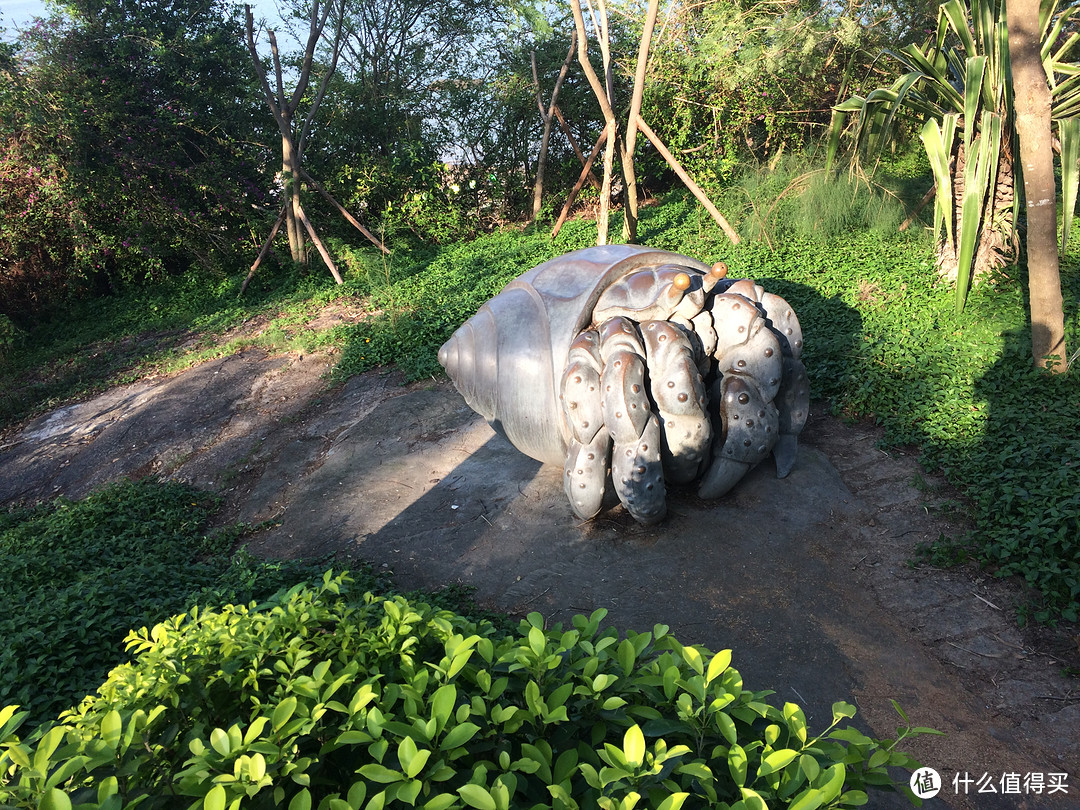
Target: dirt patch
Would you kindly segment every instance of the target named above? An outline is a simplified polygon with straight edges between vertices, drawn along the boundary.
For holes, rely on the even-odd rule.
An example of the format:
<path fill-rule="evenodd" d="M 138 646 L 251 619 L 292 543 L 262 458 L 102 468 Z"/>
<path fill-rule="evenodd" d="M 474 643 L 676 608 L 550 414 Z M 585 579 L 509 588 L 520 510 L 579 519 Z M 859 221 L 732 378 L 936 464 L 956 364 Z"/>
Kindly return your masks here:
<path fill-rule="evenodd" d="M 813 728 L 825 726 L 833 700 L 857 702 L 860 722 L 877 736 L 891 736 L 899 722 L 890 700 L 897 699 L 915 723 L 948 732 L 945 738 L 920 738 L 911 748 L 950 782 L 955 774 L 996 779 L 998 794 L 955 795 L 951 785 L 927 806 L 970 808 L 1080 807 L 1080 695 L 1063 670 L 1080 667 L 1075 638 L 1066 632 L 1020 630 L 1015 623 L 1016 586 L 967 569 L 941 571 L 912 563 L 918 543 L 963 530 L 947 507 L 956 495 L 905 452 L 882 452 L 873 426 L 844 424 L 816 404 L 793 472 L 780 481 L 766 462 L 720 502 L 703 502 L 690 491 L 671 491 L 669 516 L 660 527 L 639 527 L 615 504 L 590 523 L 576 522 L 563 498 L 560 469 L 542 466 L 514 450 L 470 410 L 447 382 L 404 385 L 396 373 L 369 372 L 328 390 L 326 356 L 274 356 L 253 349 L 164 378 L 142 381 L 49 413 L 7 433 L 0 449 L 0 502 L 31 501 L 63 494 L 74 498 L 120 476 L 159 474 L 224 493 L 227 521 L 278 519 L 281 525 L 256 537 L 250 548 L 267 556 L 334 555 L 345 564 L 356 557 L 393 572 L 402 587 L 472 584 L 482 604 L 514 613 L 541 611 L 552 624 L 602 607 L 618 627 L 642 629 L 665 623 L 684 641 L 729 649 L 751 688 L 769 688 L 806 708 Z M 1069 773 L 1068 794 L 1000 794 L 1004 774 Z"/>

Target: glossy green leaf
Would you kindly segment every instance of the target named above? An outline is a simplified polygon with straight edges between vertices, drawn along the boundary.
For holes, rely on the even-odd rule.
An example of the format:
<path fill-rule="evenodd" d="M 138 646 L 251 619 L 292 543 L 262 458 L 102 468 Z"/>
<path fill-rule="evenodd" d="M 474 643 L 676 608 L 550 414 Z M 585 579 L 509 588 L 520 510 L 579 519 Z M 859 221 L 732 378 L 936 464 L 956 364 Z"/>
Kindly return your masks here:
<path fill-rule="evenodd" d="M 274 709 L 271 720 L 274 731 L 278 731 L 292 718 L 297 706 L 297 697 L 290 695 L 279 702 L 279 703 Z"/>
<path fill-rule="evenodd" d="M 851 719 L 856 715 L 857 709 L 852 705 L 842 701 L 832 704 L 832 718 L 834 723 L 842 719 Z"/>
<path fill-rule="evenodd" d="M 758 775 L 763 776 L 783 770 L 789 764 L 798 756 L 798 752 L 791 749 L 781 749 L 764 756 L 758 769 Z"/>
<path fill-rule="evenodd" d="M 636 657 L 636 652 L 633 645 L 628 639 L 624 639 L 620 644 L 617 651 L 617 658 L 624 676 L 629 675 L 633 670 Z"/>
<path fill-rule="evenodd" d="M 309 790 L 305 787 L 300 790 L 290 801 L 288 810 L 310 810 L 312 803 L 311 796 Z"/>
<path fill-rule="evenodd" d="M 823 791 L 815 788 L 808 788 L 798 795 L 789 805 L 788 810 L 816 810 L 825 803 L 825 795 Z"/>
<path fill-rule="evenodd" d="M 624 735 L 623 746 L 623 751 L 627 764 L 634 768 L 640 768 L 644 762 L 645 748 L 646 750 L 643 732 L 639 726 L 635 724 L 628 729 Z"/>
<path fill-rule="evenodd" d="M 748 759 L 746 753 L 742 747 L 737 744 L 733 744 L 730 748 L 727 755 L 727 760 L 730 774 L 736 785 L 741 787 L 745 784 L 748 765 Z"/>
<path fill-rule="evenodd" d="M 223 786 L 219 784 L 211 788 L 204 798 L 203 805 L 204 810 L 224 810 L 227 798 L 225 790 Z"/>
<path fill-rule="evenodd" d="M 360 767 L 358 771 L 362 776 L 375 782 L 386 784 L 402 781 L 404 777 L 401 773 L 378 763 L 369 763 Z"/>
<path fill-rule="evenodd" d="M 831 802 L 839 796 L 845 780 L 846 773 L 844 764 L 838 762 L 825 770 L 819 778 L 819 782 L 816 786 L 822 791 L 825 804 Z"/>
<path fill-rule="evenodd" d="M 68 795 L 64 791 L 54 788 L 46 790 L 42 795 L 38 803 L 38 810 L 71 810 L 72 804 Z"/>
<path fill-rule="evenodd" d="M 229 755 L 232 749 L 231 743 L 227 732 L 220 728 L 215 728 L 211 731 L 210 738 L 211 745 L 217 753 L 224 757 Z"/>
<path fill-rule="evenodd" d="M 683 805 L 690 794 L 685 792 L 675 792 L 664 798 L 657 807 L 657 810 L 679 810 Z"/>
<path fill-rule="evenodd" d="M 808 754 L 802 754 L 799 759 L 799 766 L 800 770 L 806 778 L 808 782 L 812 783 L 816 780 L 821 770 L 820 765 L 814 757 Z"/>
<path fill-rule="evenodd" d="M 726 649 L 715 654 L 710 660 L 706 674 L 706 684 L 709 684 L 717 678 L 721 676 L 731 663 L 732 653 L 731 649 Z"/>
<path fill-rule="evenodd" d="M 446 793 L 440 793 L 429 799 L 423 806 L 424 810 L 444 810 L 454 804 L 458 801 L 458 797 L 452 794 Z"/>
<path fill-rule="evenodd" d="M 466 804 L 479 810 L 497 810 L 497 806 L 495 801 L 487 790 L 482 786 L 474 784 L 466 784 L 456 790 Z"/>
<path fill-rule="evenodd" d="M 704 667 L 701 654 L 695 647 L 687 645 L 682 648 L 682 657 L 698 675 L 704 674 Z"/>
<path fill-rule="evenodd" d="M 450 750 L 463 745 L 470 741 L 480 730 L 479 726 L 470 722 L 466 722 L 458 725 L 449 730 L 440 742 L 440 747 L 444 750 Z"/>
<path fill-rule="evenodd" d="M 101 739 L 111 748 L 115 749 L 118 747 L 122 732 L 122 721 L 119 712 L 115 710 L 110 710 L 103 718 L 101 722 Z"/>

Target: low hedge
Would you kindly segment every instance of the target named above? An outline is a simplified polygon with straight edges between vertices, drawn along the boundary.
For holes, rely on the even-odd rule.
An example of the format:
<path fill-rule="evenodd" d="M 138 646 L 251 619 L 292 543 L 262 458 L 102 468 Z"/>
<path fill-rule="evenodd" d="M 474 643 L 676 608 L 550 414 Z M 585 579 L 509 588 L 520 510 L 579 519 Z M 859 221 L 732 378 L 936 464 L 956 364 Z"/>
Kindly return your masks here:
<path fill-rule="evenodd" d="M 409 805 L 427 810 L 598 807 L 709 808 L 807 810 L 865 804 L 868 789 L 895 790 L 886 768 L 918 766 L 896 743 L 927 730 L 904 726 L 895 740 L 872 740 L 843 722 L 855 715 L 854 706 L 837 702 L 830 727 L 812 735 L 799 705 L 766 703 L 767 692 L 748 691 L 727 650 L 714 654 L 701 647 L 681 644 L 660 624 L 652 632 L 620 634 L 600 627 L 605 611 L 573 618 L 573 629 L 545 628 L 540 614 L 531 614 L 511 636 L 427 604 L 362 592 L 347 575 L 328 572 L 316 586 L 298 586 L 261 604 L 192 611 L 127 636 L 132 661 L 115 668 L 94 695 L 22 740 L 17 734 L 26 714 L 12 705 L 0 711 L 0 805 L 18 807 L 270 808 L 348 810 Z"/>

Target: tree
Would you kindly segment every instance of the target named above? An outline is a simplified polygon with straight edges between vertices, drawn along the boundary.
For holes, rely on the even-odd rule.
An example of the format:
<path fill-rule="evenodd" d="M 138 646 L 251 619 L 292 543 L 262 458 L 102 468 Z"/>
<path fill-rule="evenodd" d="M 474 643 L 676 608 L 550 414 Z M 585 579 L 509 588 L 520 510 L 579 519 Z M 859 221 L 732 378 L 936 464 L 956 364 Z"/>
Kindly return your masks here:
<path fill-rule="evenodd" d="M 862 0 L 840 4 L 801 0 L 746 0 L 698 3 L 687 0 L 669 5 L 657 23 L 643 101 L 643 115 L 692 176 L 707 187 L 726 184 L 748 160 L 767 164 L 786 151 L 793 152 L 815 143 L 829 121 L 832 106 L 849 91 L 854 77 L 870 70 L 887 32 L 893 37 L 903 37 L 903 24 L 917 25 L 922 16 L 908 7 L 921 0 L 878 3 Z M 663 164 L 656 161 L 642 166 L 643 177 L 664 169 Z"/>
<path fill-rule="evenodd" d="M 921 136 L 933 170 L 935 182 L 935 226 L 939 234 L 939 265 L 943 274 L 956 280 L 956 310 L 962 310 L 972 279 L 1010 260 L 1020 224 L 1015 214 L 1021 199 L 1015 194 L 1015 158 L 1018 153 L 1013 77 L 1010 68 L 1010 45 L 1004 0 L 972 0 L 970 13 L 961 0 L 949 0 L 941 5 L 935 33 L 921 45 L 910 45 L 891 55 L 905 71 L 891 86 L 873 90 L 864 97 L 858 95 L 836 106 L 829 151 L 832 161 L 848 115 L 857 115 L 855 134 L 858 149 L 874 156 L 912 122 L 922 122 Z M 1080 84 L 1075 78 L 1077 66 L 1069 61 L 1080 34 L 1067 32 L 1076 7 L 1061 9 L 1057 0 L 1042 0 L 1037 18 L 1042 80 L 1051 89 L 1051 115 L 1063 153 L 1073 156 L 1061 162 L 1065 213 L 1061 243 L 1067 242 L 1080 176 L 1075 154 L 1080 145 Z"/>
<path fill-rule="evenodd" d="M 1057 219 L 1051 120 L 1051 94 L 1040 53 L 1039 0 L 1010 0 L 1007 13 L 1009 48 L 1012 66 L 1016 129 L 1022 168 L 1027 217 L 1025 240 L 1029 283 L 1033 357 L 1035 364 L 1061 372 L 1067 370 L 1062 297 L 1057 246 Z M 1071 211 L 1066 209 L 1065 218 L 1071 218 Z"/>
<path fill-rule="evenodd" d="M 68 277 L 87 276 L 106 287 L 164 272 L 183 272 L 194 265 L 224 268 L 239 252 L 253 205 L 258 202 L 256 154 L 249 145 L 255 121 L 248 77 L 237 65 L 237 56 L 243 54 L 237 17 L 229 5 L 217 0 L 177 0 L 171 4 L 74 0 L 26 31 L 15 90 L 20 109 L 5 113 L 28 169 L 43 170 L 52 179 L 48 195 L 36 195 L 29 217 L 49 215 L 51 244 L 70 244 L 70 258 L 64 261 Z"/>
<path fill-rule="evenodd" d="M 450 192 L 451 185 L 468 186 L 481 173 L 465 155 L 474 128 L 482 132 L 482 120 L 496 113 L 483 91 L 483 79 L 495 61 L 480 39 L 500 20 L 502 11 L 493 0 L 375 0 L 362 4 L 345 4 L 339 63 L 323 105 L 323 123 L 312 130 L 309 141 L 311 171 L 327 178 L 327 184 L 349 208 L 364 210 L 366 216 L 392 234 L 402 227 L 414 229 L 422 238 L 447 238 L 437 219 L 443 215 L 460 222 L 458 205 L 471 195 Z"/>
<path fill-rule="evenodd" d="M 570 64 L 576 50 L 576 30 L 571 35 L 570 45 L 554 84 L 548 106 L 544 106 L 539 76 L 537 70 L 535 50 L 530 53 L 530 61 L 537 104 L 543 124 L 543 132 L 537 160 L 530 222 L 536 220 L 541 212 L 544 180 L 552 128 L 558 111 L 558 98 L 563 84 L 569 72 Z"/>
<path fill-rule="evenodd" d="M 294 262 L 303 263 L 306 259 L 304 233 L 309 236 L 336 282 L 341 285 L 343 280 L 326 246 L 311 222 L 302 204 L 301 195 L 305 181 L 330 202 L 347 221 L 383 252 L 389 252 L 374 235 L 361 224 L 304 169 L 303 158 L 309 135 L 331 78 L 335 72 L 343 43 L 344 0 L 331 0 L 322 5 L 319 0 L 313 0 L 308 12 L 308 33 L 299 62 L 295 84 L 291 93 L 286 93 L 282 58 L 274 30 L 268 29 L 275 83 L 271 86 L 257 48 L 251 5 L 245 5 L 246 39 L 249 53 L 266 102 L 277 125 L 281 139 L 282 167 L 281 173 L 284 201 L 277 219 L 241 287 L 242 294 L 268 251 L 281 225 L 286 225 L 291 257 Z M 307 112 L 302 121 L 297 114 L 306 97 L 315 61 L 316 50 L 323 39 L 328 21 L 334 26 L 327 43 L 330 54 L 329 65 L 322 65 L 322 78 L 307 106 Z"/>

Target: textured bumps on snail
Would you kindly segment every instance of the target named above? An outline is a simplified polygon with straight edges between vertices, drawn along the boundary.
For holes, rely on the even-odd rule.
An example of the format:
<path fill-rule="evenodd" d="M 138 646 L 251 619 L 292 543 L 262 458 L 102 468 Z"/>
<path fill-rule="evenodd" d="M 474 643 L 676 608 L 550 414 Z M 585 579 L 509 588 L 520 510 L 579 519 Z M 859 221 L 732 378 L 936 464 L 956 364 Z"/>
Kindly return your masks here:
<path fill-rule="evenodd" d="M 809 383 L 800 357 L 804 338 L 791 305 L 747 279 L 730 280 L 723 262 L 711 266 L 682 255 L 628 244 L 582 249 L 541 264 L 511 282 L 456 331 L 439 352 L 439 360 L 468 404 L 521 451 L 538 461 L 563 465 L 565 490 L 573 512 L 586 521 L 600 512 L 609 486 L 636 521 L 652 525 L 665 517 L 667 484 L 696 484 L 701 498 L 717 498 L 729 491 L 750 469 L 772 453 L 779 477 L 787 476 L 795 462 L 798 438 L 809 412 Z"/>

